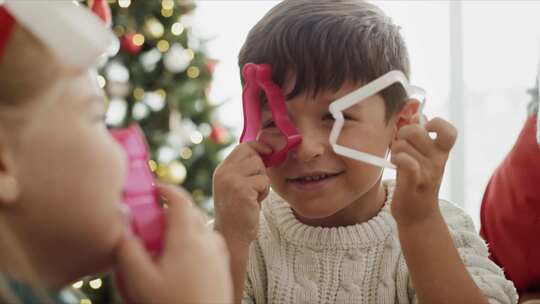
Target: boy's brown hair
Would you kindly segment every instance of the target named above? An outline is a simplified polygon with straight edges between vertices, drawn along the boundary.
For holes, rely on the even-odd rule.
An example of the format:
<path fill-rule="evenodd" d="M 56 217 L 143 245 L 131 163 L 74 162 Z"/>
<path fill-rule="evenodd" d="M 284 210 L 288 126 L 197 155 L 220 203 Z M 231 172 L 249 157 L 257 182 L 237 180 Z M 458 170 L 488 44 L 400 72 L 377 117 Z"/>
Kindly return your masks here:
<path fill-rule="evenodd" d="M 365 84 L 394 69 L 404 72 L 408 78 L 410 71 L 408 53 L 399 29 L 383 11 L 373 4 L 359 0 L 284 0 L 272 9 L 251 29 L 239 55 L 239 65 L 241 69 L 247 62 L 272 64 L 274 82 L 282 87 L 289 74 L 295 77 L 295 86 L 286 99 L 292 98 L 306 91 L 312 97 L 325 90 L 337 91 L 347 82 Z M 406 96 L 404 90 L 398 85 L 393 85 L 381 92 L 386 104 L 386 119 L 403 107 Z"/>

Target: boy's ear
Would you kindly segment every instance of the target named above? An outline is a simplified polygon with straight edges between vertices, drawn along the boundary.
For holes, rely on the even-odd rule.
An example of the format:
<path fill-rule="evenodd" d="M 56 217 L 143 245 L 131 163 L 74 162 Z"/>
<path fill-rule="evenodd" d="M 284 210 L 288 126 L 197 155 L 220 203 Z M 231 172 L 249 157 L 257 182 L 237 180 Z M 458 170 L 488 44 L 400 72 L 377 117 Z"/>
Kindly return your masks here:
<path fill-rule="evenodd" d="M 9 148 L 7 140 L 2 130 L 0 130 L 0 207 L 9 205 L 14 203 L 19 198 L 20 192 L 19 183 L 14 174 L 14 170 L 15 164 L 13 156 L 13 151 Z"/>
<path fill-rule="evenodd" d="M 419 100 L 413 99 L 409 99 L 407 103 L 405 104 L 403 108 L 398 114 L 397 124 L 397 128 L 398 130 L 402 127 L 409 124 L 413 123 L 413 119 L 417 113 L 419 109 L 421 104 Z"/>

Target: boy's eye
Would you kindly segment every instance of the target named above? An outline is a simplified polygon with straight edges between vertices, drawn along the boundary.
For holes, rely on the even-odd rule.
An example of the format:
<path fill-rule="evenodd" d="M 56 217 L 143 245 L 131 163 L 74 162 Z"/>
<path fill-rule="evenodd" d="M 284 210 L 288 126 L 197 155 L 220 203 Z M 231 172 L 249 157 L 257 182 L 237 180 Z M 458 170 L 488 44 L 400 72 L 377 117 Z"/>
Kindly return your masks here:
<path fill-rule="evenodd" d="M 267 121 L 262 124 L 262 128 L 264 129 L 271 128 L 275 127 L 275 124 L 273 120 L 269 120 Z"/>
<path fill-rule="evenodd" d="M 332 120 L 333 122 L 334 118 L 333 115 L 331 113 L 327 113 L 323 116 L 323 120 Z"/>
<path fill-rule="evenodd" d="M 328 120 L 333 121 L 335 120 L 334 116 L 330 113 L 328 113 L 323 116 L 323 120 Z M 344 120 L 351 120 L 352 118 L 352 117 L 344 113 L 343 114 Z"/>

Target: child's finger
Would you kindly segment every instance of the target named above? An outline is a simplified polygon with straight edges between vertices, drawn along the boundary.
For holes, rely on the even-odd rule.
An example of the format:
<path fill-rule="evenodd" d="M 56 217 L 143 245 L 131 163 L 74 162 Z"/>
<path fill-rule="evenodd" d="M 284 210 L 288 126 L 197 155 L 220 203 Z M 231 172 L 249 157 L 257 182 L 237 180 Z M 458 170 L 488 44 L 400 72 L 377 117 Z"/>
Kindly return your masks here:
<path fill-rule="evenodd" d="M 248 143 L 241 143 L 236 146 L 227 157 L 225 161 L 232 162 L 236 162 L 240 161 L 245 158 L 254 153 L 252 149 L 246 144 Z"/>
<path fill-rule="evenodd" d="M 397 166 L 396 175 L 396 183 L 401 185 L 405 185 L 411 187 L 416 187 L 420 179 L 420 164 L 411 156 L 406 153 L 400 152 L 402 153 L 392 154 L 391 161 Z"/>
<path fill-rule="evenodd" d="M 422 154 L 427 157 L 431 156 L 435 151 L 433 140 L 429 136 L 428 132 L 424 128 L 417 124 L 412 124 L 403 127 L 399 130 L 397 134 L 397 138 L 408 141 L 412 146 Z"/>
<path fill-rule="evenodd" d="M 457 136 L 457 129 L 448 122 L 441 118 L 437 117 L 426 123 L 425 127 L 428 132 L 433 132 L 437 133 L 437 137 L 435 141 L 441 150 L 445 151 L 449 151 L 454 146 Z"/>
<path fill-rule="evenodd" d="M 259 155 L 254 155 L 242 161 L 242 165 L 238 169 L 243 175 L 247 176 L 262 175 L 266 175 L 266 168 L 263 161 Z"/>
<path fill-rule="evenodd" d="M 268 144 L 262 142 L 256 141 L 252 142 L 248 142 L 247 144 L 260 155 L 265 155 L 270 154 L 274 151 L 273 150 Z"/>
<path fill-rule="evenodd" d="M 163 183 L 156 183 L 156 187 L 158 191 L 160 196 L 164 199 L 164 201 L 168 203 L 168 208 L 172 204 L 176 205 L 180 204 L 187 208 L 187 206 L 191 206 L 193 204 L 193 200 L 188 192 L 183 189 L 183 188 Z M 179 207 L 182 208 L 182 206 Z"/>
<path fill-rule="evenodd" d="M 230 155 L 229 158 L 230 161 L 238 162 L 250 157 L 254 155 L 264 155 L 272 153 L 272 149 L 267 145 L 256 141 L 251 142 L 246 142 L 241 144 L 236 147 Z"/>
<path fill-rule="evenodd" d="M 250 184 L 251 184 L 258 193 L 258 202 L 261 202 L 268 195 L 269 191 L 270 183 L 269 178 L 265 175 L 255 175 L 257 176 L 253 176 L 249 177 Z"/>
<path fill-rule="evenodd" d="M 205 226 L 205 222 L 202 216 L 198 214 L 188 193 L 179 187 L 163 184 L 159 184 L 158 189 L 161 195 L 163 195 L 169 202 L 166 214 L 167 216 L 167 228 L 165 242 L 165 247 L 176 247 L 176 243 L 182 240 L 183 236 L 194 232 Z"/>
<path fill-rule="evenodd" d="M 414 147 L 412 146 L 410 142 L 409 142 L 405 140 L 399 139 L 392 142 L 391 151 L 392 154 L 395 154 L 404 153 L 410 156 L 415 159 L 416 159 L 417 162 L 421 164 L 426 162 L 426 156 L 425 156 Z"/>
<path fill-rule="evenodd" d="M 141 243 L 134 235 L 127 233 L 123 240 L 121 242 L 117 251 L 117 263 L 116 272 L 120 279 L 121 287 L 124 291 L 128 293 L 126 296 L 138 298 L 132 294 L 134 292 L 152 289 L 151 285 L 155 284 L 159 284 L 159 276 L 154 262 Z"/>

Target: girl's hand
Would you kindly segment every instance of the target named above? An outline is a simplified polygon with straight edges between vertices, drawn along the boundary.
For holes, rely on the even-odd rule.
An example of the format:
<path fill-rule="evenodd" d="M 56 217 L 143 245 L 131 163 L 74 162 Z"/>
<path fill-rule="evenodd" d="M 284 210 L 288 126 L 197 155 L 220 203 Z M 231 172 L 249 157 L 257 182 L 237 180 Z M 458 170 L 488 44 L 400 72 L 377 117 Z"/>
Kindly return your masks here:
<path fill-rule="evenodd" d="M 231 303 L 233 299 L 232 286 L 229 267 L 228 252 L 221 236 L 206 226 L 206 219 L 203 215 L 192 203 L 188 195 L 175 186 L 161 185 L 157 188 L 168 204 L 166 211 L 168 225 L 163 252 L 158 258 L 152 259 L 138 239 L 128 234 L 123 241 L 118 250 L 118 271 L 121 275 L 122 291 L 129 303 Z"/>

